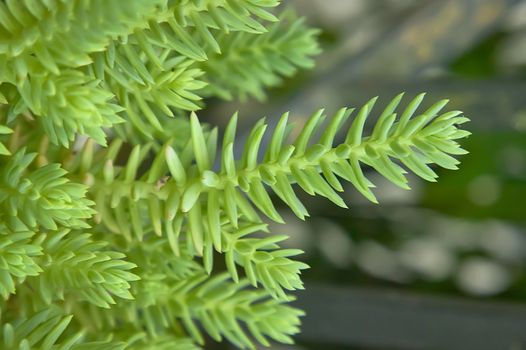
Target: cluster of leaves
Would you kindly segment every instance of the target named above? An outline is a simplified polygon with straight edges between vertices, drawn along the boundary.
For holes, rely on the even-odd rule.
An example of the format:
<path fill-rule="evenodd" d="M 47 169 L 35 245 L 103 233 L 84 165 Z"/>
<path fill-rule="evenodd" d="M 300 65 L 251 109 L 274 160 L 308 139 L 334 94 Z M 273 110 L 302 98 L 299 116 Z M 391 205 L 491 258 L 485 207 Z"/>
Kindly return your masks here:
<path fill-rule="evenodd" d="M 280 247 L 287 235 L 269 233 L 266 221 L 284 222 L 268 193 L 269 189 L 302 220 L 309 215 L 294 189 L 326 197 L 340 207 L 347 206 L 338 193 L 344 190 L 344 179 L 372 201 L 377 202 L 363 167 L 372 168 L 400 187 L 407 188 L 406 169 L 431 182 L 437 177 L 430 164 L 454 170 L 459 162 L 453 156 L 465 153 L 456 141 L 470 134 L 457 127 L 468 120 L 457 111 L 441 113 L 447 101 L 441 101 L 416 114 L 424 95 L 419 95 L 397 116 L 402 95 L 396 96 L 380 114 L 370 134 L 363 133 L 376 100 L 372 99 L 352 117 L 353 110 L 343 108 L 328 119 L 322 109 L 313 114 L 296 134 L 285 113 L 268 138 L 268 146 L 262 146 L 268 126 L 264 119 L 256 123 L 243 147 L 241 159 L 234 158 L 237 115 L 233 116 L 219 143 L 218 130 L 201 123 L 194 112 L 203 106 L 203 98 L 213 96 L 226 99 L 264 96 L 263 91 L 300 69 L 310 67 L 317 52 L 316 33 L 289 11 L 274 15 L 278 0 L 60 0 L 36 1 L 0 0 L 0 243 L 1 347 L 5 349 L 169 349 L 192 350 L 204 345 L 205 334 L 217 341 L 224 339 L 243 349 L 273 341 L 291 343 L 304 313 L 286 304 L 294 298 L 288 292 L 304 288 L 299 274 L 309 266 L 295 259 L 302 251 Z"/>

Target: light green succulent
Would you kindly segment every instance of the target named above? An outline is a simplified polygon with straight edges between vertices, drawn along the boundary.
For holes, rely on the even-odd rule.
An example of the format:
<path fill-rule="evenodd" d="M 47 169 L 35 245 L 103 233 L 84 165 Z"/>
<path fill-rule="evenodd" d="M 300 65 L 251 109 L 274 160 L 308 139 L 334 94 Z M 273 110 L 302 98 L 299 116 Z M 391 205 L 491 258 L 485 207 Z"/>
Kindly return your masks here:
<path fill-rule="evenodd" d="M 199 121 L 196 111 L 205 106 L 203 98 L 216 97 L 227 99 L 264 96 L 264 90 L 301 69 L 311 67 L 318 50 L 316 30 L 309 28 L 290 10 L 274 16 L 279 0 L 0 0 L 0 241 L 1 349 L 81 350 L 98 349 L 161 349 L 194 350 L 205 345 L 205 333 L 217 342 L 225 339 L 241 348 L 254 348 L 256 343 L 269 345 L 271 341 L 291 343 L 300 326 L 302 311 L 286 304 L 294 299 L 288 292 L 304 288 L 299 274 L 309 266 L 295 258 L 303 251 L 279 247 L 288 235 L 268 232 L 267 221 L 284 222 L 268 192 L 272 192 L 302 220 L 310 214 L 294 192 L 298 190 L 325 197 L 342 208 L 347 205 L 340 196 L 345 180 L 371 201 L 377 202 L 363 168 L 370 167 L 398 186 L 408 189 L 407 170 L 426 180 L 436 181 L 433 164 L 449 169 L 457 169 L 456 156 L 466 153 L 456 141 L 470 134 L 457 126 L 467 121 L 458 111 L 442 112 L 447 101 L 440 101 L 425 110 L 417 111 L 424 94 L 413 99 L 404 110 L 398 108 L 402 95 L 396 96 L 383 111 L 373 112 L 374 98 L 353 114 L 353 109 L 342 108 L 329 118 L 319 109 L 295 132 L 285 113 L 271 132 L 263 118 L 252 128 L 238 160 L 234 156 L 237 116 L 233 115 L 219 142 L 219 130 Z M 374 126 L 369 134 L 364 133 L 366 120 Z"/>

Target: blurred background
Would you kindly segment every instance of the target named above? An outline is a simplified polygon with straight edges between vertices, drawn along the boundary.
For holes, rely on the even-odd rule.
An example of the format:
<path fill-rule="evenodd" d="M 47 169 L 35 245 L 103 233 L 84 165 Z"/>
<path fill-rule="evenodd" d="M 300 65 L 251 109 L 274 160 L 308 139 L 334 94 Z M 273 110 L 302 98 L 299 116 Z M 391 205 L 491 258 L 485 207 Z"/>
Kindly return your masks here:
<path fill-rule="evenodd" d="M 474 134 L 462 144 L 471 153 L 463 157 L 460 171 L 439 171 L 439 183 L 426 183 L 416 178 L 410 179 L 411 191 L 401 190 L 373 173 L 368 174 L 377 187 L 375 192 L 381 204 L 373 206 L 349 186 L 344 195 L 351 210 L 340 209 L 323 199 L 303 196 L 312 217 L 304 223 L 283 208 L 286 225 L 275 225 L 272 231 L 290 234 L 289 245 L 305 250 L 304 259 L 312 268 L 304 273 L 307 291 L 298 294 L 297 304 L 308 312 L 297 346 L 285 349 L 526 349 L 526 0 L 293 0 L 286 3 L 308 19 L 308 23 L 323 30 L 320 37 L 324 53 L 317 58 L 317 67 L 311 71 L 303 71 L 279 88 L 270 91 L 267 102 L 247 101 L 242 104 L 217 104 L 210 110 L 216 124 L 219 116 L 227 116 L 239 109 L 242 122 L 247 128 L 259 117 L 278 118 L 283 111 L 292 110 L 292 117 L 300 121 L 322 106 L 330 113 L 343 106 L 358 107 L 378 94 L 377 112 L 399 92 L 406 91 L 406 101 L 423 91 L 428 93 L 424 108 L 439 99 L 450 98 L 449 110 L 460 109 L 473 121 L 466 127 Z"/>

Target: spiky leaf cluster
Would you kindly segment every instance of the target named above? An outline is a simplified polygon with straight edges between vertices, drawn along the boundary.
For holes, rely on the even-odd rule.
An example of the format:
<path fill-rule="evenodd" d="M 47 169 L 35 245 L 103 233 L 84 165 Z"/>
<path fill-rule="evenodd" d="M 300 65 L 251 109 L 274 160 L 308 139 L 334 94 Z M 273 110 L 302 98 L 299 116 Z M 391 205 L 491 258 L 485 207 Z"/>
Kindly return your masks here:
<path fill-rule="evenodd" d="M 255 349 L 258 343 L 267 346 L 273 342 L 292 343 L 304 312 L 288 305 L 294 298 L 291 292 L 303 288 L 301 250 L 282 247 L 288 232 L 269 233 L 267 221 L 284 222 L 276 203 L 280 201 L 302 220 L 310 215 L 296 192 L 322 196 L 344 208 L 347 202 L 338 194 L 351 185 L 371 201 L 376 202 L 368 172 L 374 170 L 396 185 L 408 189 L 407 171 L 432 182 L 436 180 L 435 166 L 456 170 L 458 162 L 454 157 L 465 152 L 456 141 L 470 134 L 457 127 L 468 120 L 457 111 L 442 112 L 447 100 L 422 109 L 423 94 L 418 96 L 401 109 L 402 94 L 394 98 L 384 109 L 373 112 L 374 98 L 357 111 L 343 108 L 328 118 L 321 109 L 296 128 L 286 112 L 271 131 L 263 118 L 254 125 L 245 144 L 236 141 L 237 113 L 223 132 L 199 120 L 195 111 L 205 106 L 207 96 L 227 99 L 264 96 L 264 91 L 300 69 L 311 67 L 317 53 L 316 30 L 308 28 L 293 12 L 276 9 L 279 0 L 22 0 L 0 0 L 0 296 L 1 325 L 0 344 L 1 349 L 123 349 L 132 350 L 161 349 L 194 350 L 206 345 L 206 339 L 229 342 L 240 348 Z M 234 156 L 235 149 L 242 149 L 240 158 Z"/>

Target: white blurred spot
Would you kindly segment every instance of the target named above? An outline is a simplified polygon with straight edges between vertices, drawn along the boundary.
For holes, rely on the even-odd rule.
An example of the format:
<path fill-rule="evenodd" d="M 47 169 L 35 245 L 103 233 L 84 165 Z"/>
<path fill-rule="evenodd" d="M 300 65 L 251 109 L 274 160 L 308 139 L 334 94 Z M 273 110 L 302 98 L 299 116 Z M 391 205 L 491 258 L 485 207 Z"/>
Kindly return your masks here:
<path fill-rule="evenodd" d="M 499 264 L 489 259 L 476 257 L 478 258 L 471 258 L 462 263 L 456 275 L 456 280 L 458 287 L 467 293 L 479 296 L 487 296 L 494 295 L 505 290 L 510 285 L 511 279 L 509 274 L 505 268 Z"/>
<path fill-rule="evenodd" d="M 318 15 L 325 19 L 329 23 L 335 24 L 345 22 L 359 14 L 364 12 L 366 3 L 366 0 L 341 1 L 343 0 L 315 0 L 308 5 L 315 7 L 318 13 Z"/>
<path fill-rule="evenodd" d="M 513 118 L 513 126 L 517 131 L 521 132 L 525 132 L 526 130 L 526 112 L 524 111 L 517 113 Z"/>
<path fill-rule="evenodd" d="M 400 263 L 396 254 L 396 253 L 373 241 L 366 241 L 361 243 L 357 249 L 356 260 L 357 265 L 366 272 L 376 277 L 396 282 L 408 282 L 411 278 L 411 274 Z"/>
<path fill-rule="evenodd" d="M 510 31 L 515 30 L 526 27 L 526 2 L 520 2 L 516 5 L 515 5 L 511 11 L 510 10 L 507 19 L 503 23 L 506 29 L 509 29 Z"/>
<path fill-rule="evenodd" d="M 283 248 L 291 248 L 300 249 L 306 252 L 313 246 L 313 235 L 312 226 L 294 215 L 281 211 L 279 212 L 286 224 L 279 224 L 272 222 L 269 225 L 270 232 L 277 234 L 286 234 L 290 238 L 279 243 Z"/>
<path fill-rule="evenodd" d="M 452 250 L 469 250 L 478 247 L 481 228 L 480 225 L 470 221 L 448 217 L 438 216 L 432 216 L 426 217 L 427 221 L 426 228 L 425 229 L 429 236 L 440 241 L 443 245 Z"/>
<path fill-rule="evenodd" d="M 327 220 L 317 220 L 315 227 L 316 233 L 318 240 L 318 245 L 320 250 L 326 259 L 338 268 L 344 268 L 349 266 L 352 261 L 353 249 L 352 241 L 350 237 L 339 225 Z"/>
<path fill-rule="evenodd" d="M 522 235 L 513 226 L 497 221 L 493 221 L 485 223 L 485 229 L 480 232 L 480 243 L 481 247 L 496 258 L 509 262 L 521 262 L 526 255 L 526 241 Z"/>
<path fill-rule="evenodd" d="M 448 277 L 452 272 L 455 262 L 455 257 L 441 242 L 428 239 L 415 239 L 405 243 L 401 248 L 399 254 L 402 264 L 406 267 L 416 272 L 424 279 L 435 281 L 442 280 Z"/>

